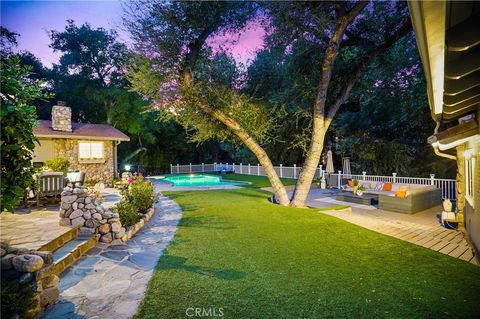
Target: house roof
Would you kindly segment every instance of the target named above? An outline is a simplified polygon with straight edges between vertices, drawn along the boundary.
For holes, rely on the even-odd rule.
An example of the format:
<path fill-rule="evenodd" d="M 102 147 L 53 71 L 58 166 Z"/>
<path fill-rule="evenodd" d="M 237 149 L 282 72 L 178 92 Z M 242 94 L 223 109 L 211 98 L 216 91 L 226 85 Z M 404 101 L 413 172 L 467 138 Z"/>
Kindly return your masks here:
<path fill-rule="evenodd" d="M 51 121 L 47 120 L 41 120 L 38 127 L 33 130 L 36 137 L 41 138 L 77 139 L 90 139 L 101 140 L 124 141 L 130 141 L 130 138 L 119 130 L 110 125 L 100 124 L 78 123 L 72 121 L 72 132 L 61 131 L 53 130 Z"/>
<path fill-rule="evenodd" d="M 426 77 L 429 101 L 433 118 L 438 122 L 442 121 L 446 122 L 455 120 L 478 110 L 480 105 L 480 52 L 480 2 L 476 1 L 419 1 L 409 0 L 409 6 L 420 55 L 422 59 Z"/>

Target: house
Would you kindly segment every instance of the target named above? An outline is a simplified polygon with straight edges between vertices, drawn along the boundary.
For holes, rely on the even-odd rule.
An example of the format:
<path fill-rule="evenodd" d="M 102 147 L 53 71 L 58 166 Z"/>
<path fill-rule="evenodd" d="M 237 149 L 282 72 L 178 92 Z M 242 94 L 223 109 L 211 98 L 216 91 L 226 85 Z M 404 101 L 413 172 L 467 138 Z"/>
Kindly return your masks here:
<path fill-rule="evenodd" d="M 449 1 L 409 1 L 409 7 L 413 24 L 416 34 L 418 48 L 426 75 L 428 96 L 432 117 L 437 124 L 432 136 L 428 140 L 437 155 L 457 161 L 457 218 L 463 225 L 478 258 L 480 251 L 480 93 L 480 1 Z"/>
<path fill-rule="evenodd" d="M 86 179 L 107 183 L 111 183 L 112 179 L 118 177 L 117 167 L 117 146 L 123 141 L 130 141 L 129 137 L 117 129 L 110 125 L 98 124 L 76 123 L 71 121 L 71 109 L 61 102 L 52 107 L 52 121 L 42 120 L 34 131 L 35 135 L 39 141 L 34 150 L 33 159 L 34 165 L 42 165 L 46 160 L 61 157 L 67 158 L 70 162 L 70 169 L 80 170 L 86 172 Z"/>

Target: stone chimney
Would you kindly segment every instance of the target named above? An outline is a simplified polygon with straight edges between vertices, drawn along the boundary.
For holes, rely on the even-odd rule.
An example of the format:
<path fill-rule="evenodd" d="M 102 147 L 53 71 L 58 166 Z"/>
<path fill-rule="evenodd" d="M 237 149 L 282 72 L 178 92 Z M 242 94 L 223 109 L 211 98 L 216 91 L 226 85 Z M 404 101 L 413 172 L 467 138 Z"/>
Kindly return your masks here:
<path fill-rule="evenodd" d="M 53 130 L 62 131 L 66 131 L 71 132 L 72 130 L 71 119 L 71 108 L 66 106 L 66 103 L 63 101 L 59 101 L 58 100 L 57 105 L 53 106 L 52 111 L 52 126 Z"/>

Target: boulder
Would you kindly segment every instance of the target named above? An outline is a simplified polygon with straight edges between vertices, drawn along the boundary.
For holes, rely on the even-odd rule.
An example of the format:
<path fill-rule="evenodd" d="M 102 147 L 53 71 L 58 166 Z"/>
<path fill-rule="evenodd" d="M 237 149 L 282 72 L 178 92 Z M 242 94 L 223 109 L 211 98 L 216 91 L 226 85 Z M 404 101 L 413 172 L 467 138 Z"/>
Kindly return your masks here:
<path fill-rule="evenodd" d="M 95 205 L 95 210 L 96 208 L 97 212 L 102 213 L 104 212 L 104 210 L 102 206 L 98 205 L 96 207 Z"/>
<path fill-rule="evenodd" d="M 62 201 L 61 208 L 67 210 L 72 206 L 68 203 L 64 202 L 63 202 Z"/>
<path fill-rule="evenodd" d="M 118 223 L 113 223 L 112 222 L 111 227 L 112 232 L 117 233 L 120 231 L 121 227 L 122 226 Z"/>
<path fill-rule="evenodd" d="M 95 227 L 94 224 L 93 220 L 91 219 L 90 219 L 86 221 L 85 224 L 86 227 L 93 228 Z"/>
<path fill-rule="evenodd" d="M 74 210 L 69 217 L 70 219 L 74 219 L 78 217 L 83 216 L 83 210 L 79 209 L 75 210 Z"/>
<path fill-rule="evenodd" d="M 95 213 L 91 216 L 95 219 L 98 220 L 102 220 L 102 218 L 101 214 L 97 213 Z"/>
<path fill-rule="evenodd" d="M 61 226 L 69 226 L 71 225 L 71 221 L 70 218 L 61 218 L 59 224 Z"/>
<path fill-rule="evenodd" d="M 85 198 L 85 204 L 89 204 L 92 203 L 92 197 L 88 196 L 86 197 Z"/>
<path fill-rule="evenodd" d="M 87 211 L 83 213 L 83 215 L 84 219 L 88 220 L 91 219 L 92 216 L 91 216 L 90 212 Z"/>
<path fill-rule="evenodd" d="M 84 204 L 85 202 L 85 198 L 81 197 L 80 197 L 75 201 L 80 204 Z"/>
<path fill-rule="evenodd" d="M 60 217 L 63 218 L 65 217 L 66 210 L 64 209 L 60 209 L 59 214 Z"/>
<path fill-rule="evenodd" d="M 42 281 L 42 285 L 44 289 L 46 289 L 54 287 L 58 285 L 59 281 L 59 277 L 56 275 L 52 275 L 45 277 Z"/>
<path fill-rule="evenodd" d="M 80 209 L 84 208 L 84 204 L 82 203 L 78 203 L 78 208 L 80 208 Z"/>
<path fill-rule="evenodd" d="M 7 270 L 9 270 L 13 268 L 13 266 L 12 262 L 13 258 L 17 256 L 18 255 L 12 254 L 7 254 L 1 258 L 1 269 L 2 271 Z"/>
<path fill-rule="evenodd" d="M 65 217 L 69 217 L 73 211 L 72 207 L 71 209 L 70 207 L 65 213 Z"/>
<path fill-rule="evenodd" d="M 93 235 L 95 233 L 95 229 L 94 228 L 86 227 L 80 227 L 80 233 L 83 235 Z"/>
<path fill-rule="evenodd" d="M 61 201 L 65 203 L 70 203 L 68 204 L 75 202 L 75 201 L 77 198 L 77 196 L 75 195 L 71 195 L 69 196 L 62 196 Z"/>
<path fill-rule="evenodd" d="M 54 259 L 53 260 L 53 255 L 51 252 L 47 251 L 34 251 L 36 252 L 32 252 L 32 254 L 36 255 L 42 258 L 44 262 L 44 263 L 48 265 L 53 263 Z"/>
<path fill-rule="evenodd" d="M 58 288 L 54 287 L 43 290 L 40 294 L 40 305 L 43 307 L 47 305 L 51 304 L 57 300 L 60 294 L 60 292 Z"/>
<path fill-rule="evenodd" d="M 76 188 L 74 189 L 73 190 L 73 194 L 84 194 L 86 192 L 85 189 L 81 188 Z"/>
<path fill-rule="evenodd" d="M 25 255 L 21 255 L 17 256 L 12 259 L 12 262 L 14 269 L 20 272 L 34 272 L 40 269 L 41 269 L 44 264 L 44 263 L 43 259 L 39 256 L 31 254 L 27 254 Z"/>
<path fill-rule="evenodd" d="M 100 234 L 105 234 L 109 233 L 111 228 L 110 226 L 111 225 L 107 223 L 105 224 L 104 224 L 98 227 L 98 230 Z"/>
<path fill-rule="evenodd" d="M 107 233 L 107 234 L 102 235 L 100 239 L 101 242 L 106 243 L 111 243 L 113 239 L 111 233 Z"/>
<path fill-rule="evenodd" d="M 115 234 L 115 238 L 119 238 L 118 239 L 122 238 L 125 234 L 126 231 L 124 227 L 121 227 L 119 231 Z"/>
<path fill-rule="evenodd" d="M 94 205 L 91 203 L 87 204 L 85 206 L 86 209 L 96 209 L 95 205 Z"/>
<path fill-rule="evenodd" d="M 73 205 L 71 206 L 73 210 L 77 210 L 78 206 L 78 204 L 79 203 L 75 202 L 71 204 Z"/>
<path fill-rule="evenodd" d="M 5 249 L 1 248 L 0 249 L 0 256 L 2 257 L 6 255 L 7 253 L 7 251 Z"/>
<path fill-rule="evenodd" d="M 71 220 L 72 226 L 76 227 L 79 226 L 80 226 L 80 227 L 84 225 L 85 221 L 86 220 L 82 217 L 78 217 L 76 218 Z"/>

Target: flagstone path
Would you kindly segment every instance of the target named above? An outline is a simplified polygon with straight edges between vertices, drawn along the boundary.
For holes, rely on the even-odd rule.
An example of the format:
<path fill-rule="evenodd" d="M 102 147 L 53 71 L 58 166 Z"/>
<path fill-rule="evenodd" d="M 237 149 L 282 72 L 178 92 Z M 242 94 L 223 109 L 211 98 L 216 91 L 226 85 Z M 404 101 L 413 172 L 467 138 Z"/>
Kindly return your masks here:
<path fill-rule="evenodd" d="M 173 238 L 182 215 L 182 210 L 176 203 L 164 196 L 160 196 L 159 202 L 155 206 L 156 212 L 150 221 L 130 240 L 126 244 L 112 245 L 101 243 L 91 250 L 72 267 L 62 274 L 58 287 L 61 292 L 59 301 L 55 304 L 48 307 L 43 318 L 131 318 L 136 312 L 138 307 L 144 296 L 148 282 L 160 257 L 167 246 Z"/>

